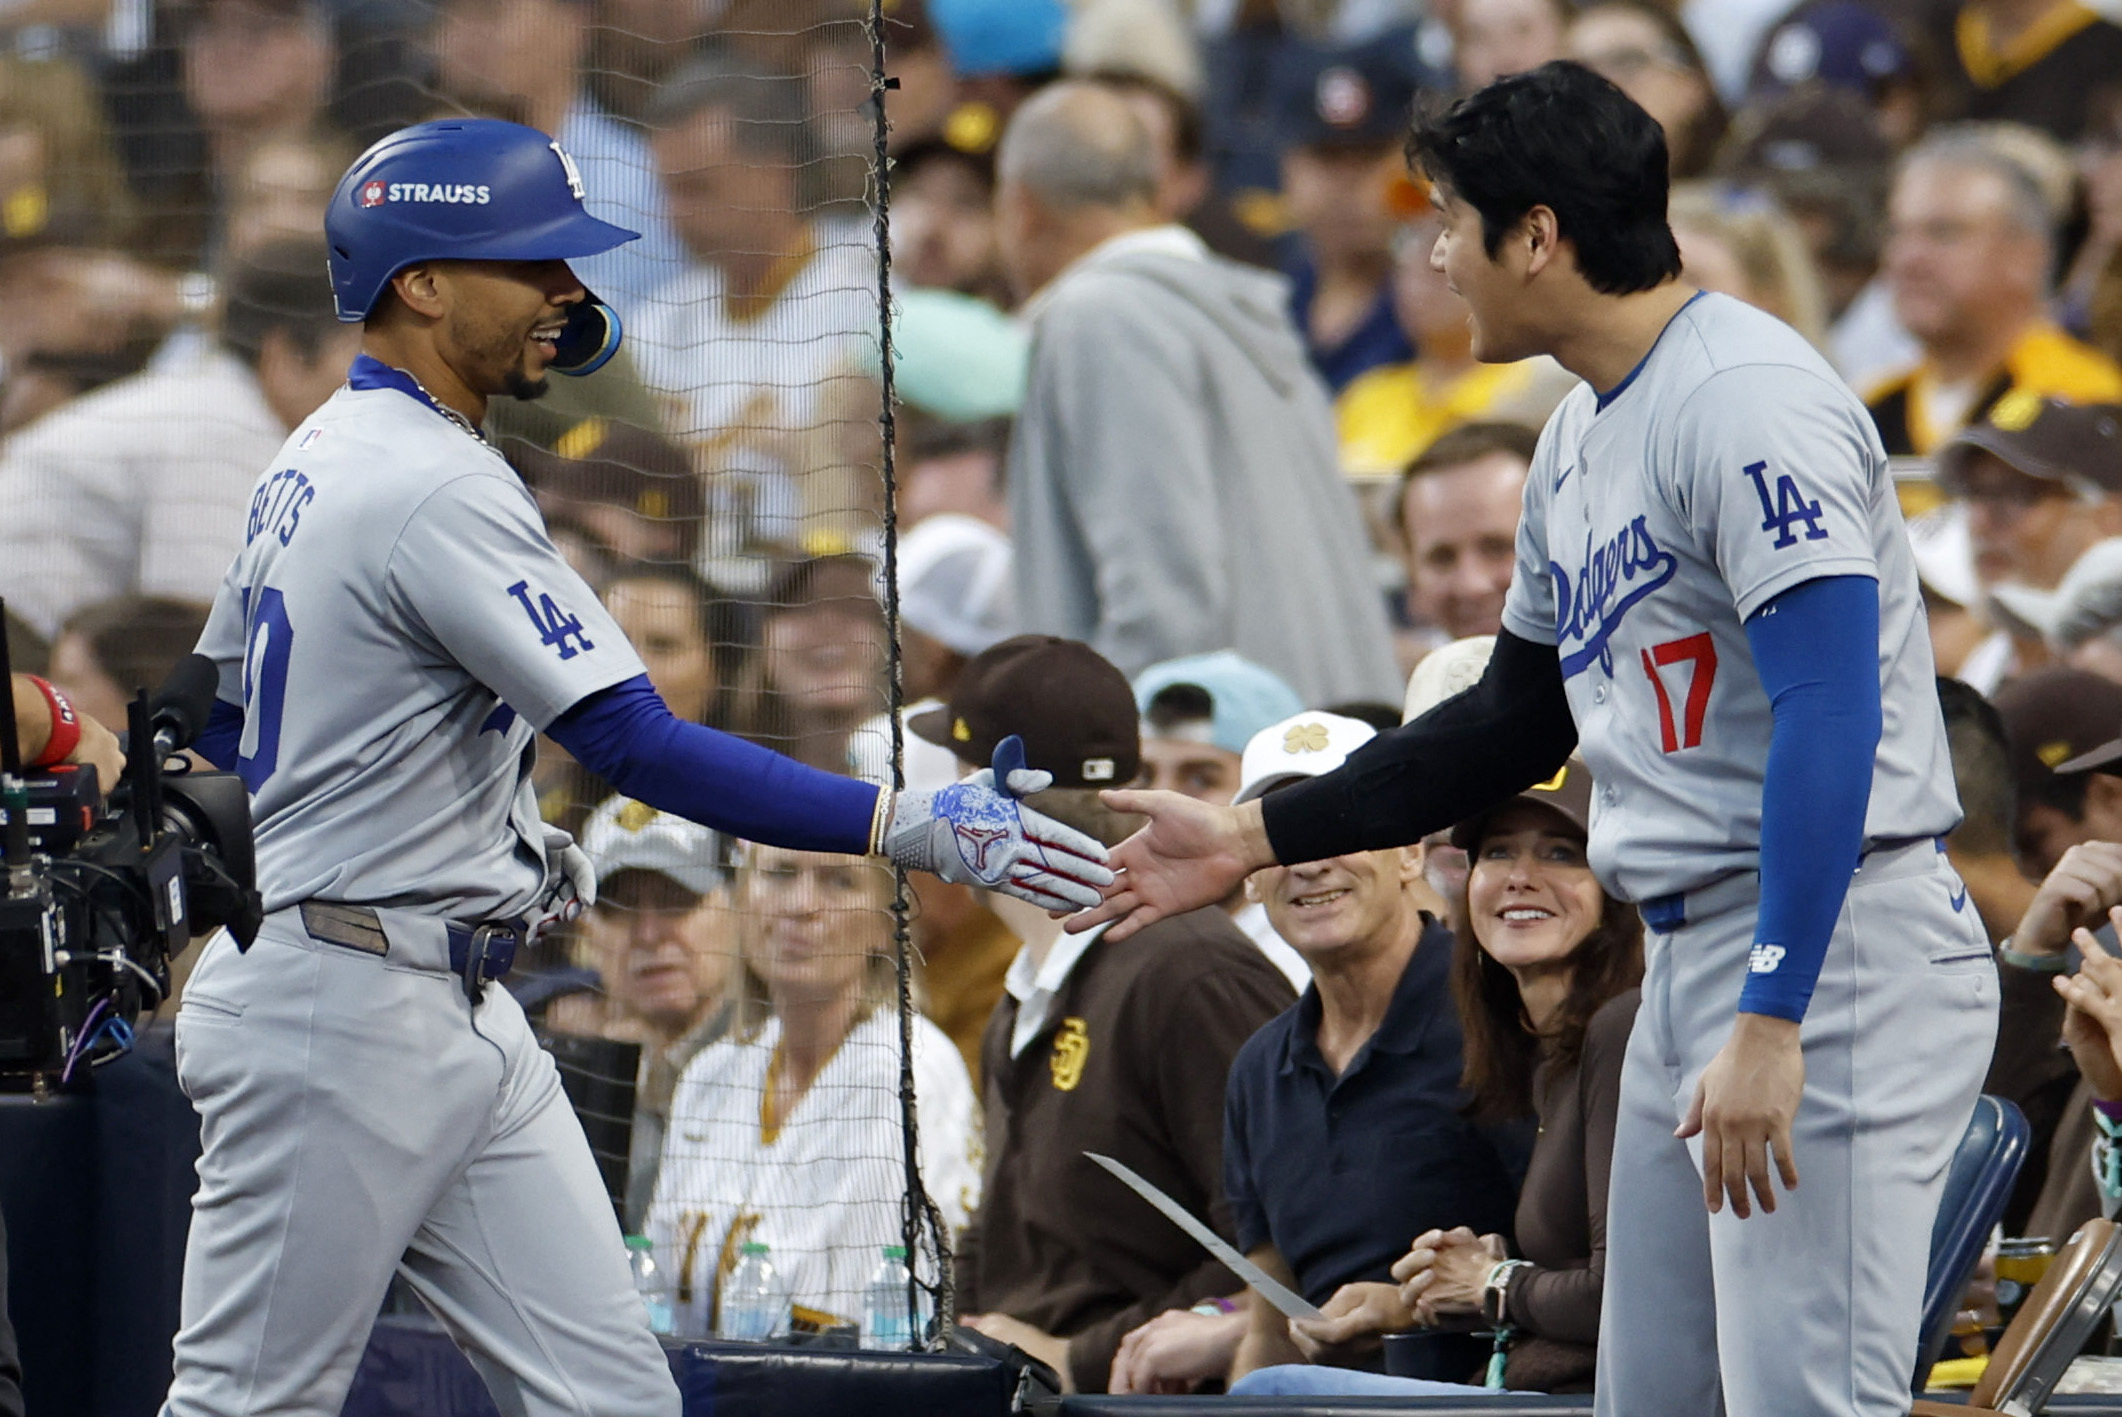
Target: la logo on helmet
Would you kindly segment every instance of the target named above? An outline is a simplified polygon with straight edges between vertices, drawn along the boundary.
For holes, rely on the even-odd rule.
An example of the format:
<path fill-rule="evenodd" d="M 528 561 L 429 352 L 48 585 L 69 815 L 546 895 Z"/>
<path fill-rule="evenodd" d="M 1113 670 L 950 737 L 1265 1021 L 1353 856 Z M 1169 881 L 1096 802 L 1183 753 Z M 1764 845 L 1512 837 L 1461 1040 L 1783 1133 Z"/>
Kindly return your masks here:
<path fill-rule="evenodd" d="M 365 208 L 373 208 L 385 204 L 388 194 L 386 184 L 379 180 L 364 183 L 359 196 L 359 204 Z"/>
<path fill-rule="evenodd" d="M 570 192 L 578 202 L 585 199 L 585 190 L 578 170 L 573 160 L 560 146 L 556 140 L 548 144 L 559 159 L 563 167 Z"/>

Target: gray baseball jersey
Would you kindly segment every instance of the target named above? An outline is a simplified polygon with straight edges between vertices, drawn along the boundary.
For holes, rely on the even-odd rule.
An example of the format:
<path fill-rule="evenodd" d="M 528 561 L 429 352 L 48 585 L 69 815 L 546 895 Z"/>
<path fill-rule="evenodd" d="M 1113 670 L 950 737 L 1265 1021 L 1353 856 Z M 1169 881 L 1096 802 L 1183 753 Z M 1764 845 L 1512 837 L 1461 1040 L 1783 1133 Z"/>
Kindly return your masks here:
<path fill-rule="evenodd" d="M 1590 860 L 1606 888 L 1634 901 L 1681 891 L 1758 864 L 1762 792 L 1773 719 L 1742 624 L 1778 594 L 1812 578 L 1859 574 L 1879 581 L 1883 735 L 1875 758 L 1866 840 L 1943 834 L 1959 821 L 1918 580 L 1880 440 L 1866 411 L 1823 358 L 1788 326 L 1732 297 L 1704 293 L 1676 315 L 1640 366 L 1603 400 L 1583 385 L 1566 397 L 1543 431 L 1527 486 L 1504 624 L 1516 636 L 1556 645 L 1584 755 L 1599 785 L 1590 831 Z"/>
<path fill-rule="evenodd" d="M 355 378 L 291 435 L 253 491 L 243 547 L 223 580 L 199 648 L 221 668 L 220 698 L 244 708 L 239 770 L 252 794 L 260 886 L 268 911 L 309 899 L 401 907 L 468 920 L 523 913 L 547 881 L 546 843 L 530 778 L 535 733 L 588 694 L 645 672 L 637 656 L 590 589 L 557 553 L 528 491 L 500 454 L 412 395 Z"/>

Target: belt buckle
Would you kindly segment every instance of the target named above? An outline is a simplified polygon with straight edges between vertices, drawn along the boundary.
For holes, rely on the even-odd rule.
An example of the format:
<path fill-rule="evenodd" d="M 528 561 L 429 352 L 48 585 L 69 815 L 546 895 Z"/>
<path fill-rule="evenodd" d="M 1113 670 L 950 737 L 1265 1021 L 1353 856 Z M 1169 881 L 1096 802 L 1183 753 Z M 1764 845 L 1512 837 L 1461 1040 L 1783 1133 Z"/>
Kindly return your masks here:
<path fill-rule="evenodd" d="M 512 966 L 518 938 L 514 928 L 502 924 L 484 923 L 472 928 L 462 975 L 467 996 L 475 1005 L 480 1000 L 485 982 L 506 974 Z"/>

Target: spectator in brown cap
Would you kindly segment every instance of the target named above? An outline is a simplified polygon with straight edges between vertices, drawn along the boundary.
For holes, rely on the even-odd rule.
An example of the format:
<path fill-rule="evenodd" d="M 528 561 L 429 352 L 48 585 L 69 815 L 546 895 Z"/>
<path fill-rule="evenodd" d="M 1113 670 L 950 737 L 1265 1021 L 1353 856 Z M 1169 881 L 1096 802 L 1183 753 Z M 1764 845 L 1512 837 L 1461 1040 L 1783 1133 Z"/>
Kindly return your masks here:
<path fill-rule="evenodd" d="M 2100 931 L 2108 951 L 2116 949 L 2108 913 L 2122 901 L 2122 783 L 2114 776 L 2122 762 L 2122 687 L 2077 670 L 2058 669 L 2031 676 L 1999 695 L 2020 788 L 2021 860 L 2046 874 L 1999 950 L 2000 1022 L 1997 1049 L 1983 1090 L 2015 1101 L 2033 1126 L 2033 1145 L 2005 1221 L 2008 1233 L 2064 1235 L 2101 1212 L 2100 1197 L 2084 1159 L 2093 1139 L 2091 1074 L 2080 1074 L 2085 1049 L 2058 1050 L 2058 1035 L 2078 1044 L 2065 1008 L 2053 984 L 2072 964 L 2074 930 Z"/>
<path fill-rule="evenodd" d="M 1221 1296 L 1231 1286 L 1227 1270 L 1083 1155 L 1087 1149 L 1120 1159 L 1229 1237 L 1232 1219 L 1222 1191 L 1223 1094 L 1231 1061 L 1249 1035 L 1293 1002 L 1291 986 L 1219 909 L 1202 909 L 1163 921 L 1113 948 L 1095 931 L 1069 936 L 1043 910 L 1016 911 L 998 895 L 991 902 L 1024 941 L 982 1047 L 987 1155 L 982 1204 L 959 1244 L 957 1293 L 967 1323 L 1051 1363 L 1072 1391 L 1104 1391 L 1119 1339 L 1153 1314 Z M 987 763 L 1007 733 L 1023 739 L 1028 767 L 1052 773 L 1053 786 L 1028 801 L 1107 842 L 1118 843 L 1136 823 L 1102 806 L 1097 790 L 1131 781 L 1140 770 L 1137 710 L 1126 678 L 1086 644 L 1050 637 L 1021 635 L 990 648 L 966 665 L 944 708 L 912 721 L 916 734 L 951 747 L 968 770 Z"/>
<path fill-rule="evenodd" d="M 1979 576 L 2015 639 L 2014 651 L 2036 661 L 2048 653 L 2081 668 L 2122 679 L 2122 641 L 2115 633 L 2122 620 L 2122 538 L 2115 531 L 2122 509 L 2122 406 L 2078 407 L 2012 395 L 1939 456 L 1939 484 L 1969 499 L 1968 530 Z"/>
<path fill-rule="evenodd" d="M 701 485 L 682 450 L 654 432 L 610 419 L 594 417 L 573 424 L 548 451 L 529 440 L 510 440 L 505 451 L 532 490 L 547 520 L 569 523 L 588 531 L 616 563 L 643 562 L 691 563 L 697 550 L 706 506 Z"/>
<path fill-rule="evenodd" d="M 2122 409 L 2113 405 L 2084 407 L 2026 393 L 2012 393 L 2000 400 L 1985 417 L 1941 449 L 1936 461 L 1936 480 L 1947 493 L 1965 500 L 1978 577 L 1993 592 L 2006 584 L 2053 592 L 2079 557 L 2095 542 L 2122 532 Z M 2041 603 L 2022 597 L 2006 606 L 2016 614 Z"/>
<path fill-rule="evenodd" d="M 2098 1206 L 2063 1224 L 2065 1214 L 2084 1207 L 2068 1198 L 2081 1184 L 2090 1124 L 2069 1122 L 2080 1077 L 2069 1056 L 2056 1047 L 2064 1009 L 2050 982 L 2066 966 L 2070 930 L 2086 920 L 2098 925 L 2106 904 L 2122 898 L 2122 827 L 2122 782 L 2097 774 L 2055 771 L 2122 731 L 2122 686 L 2074 669 L 2048 668 L 2023 677 L 1998 692 L 1994 708 L 2001 721 L 2004 784 L 1984 790 L 1968 737 L 1981 735 L 1979 701 L 1951 686 L 1941 688 L 1958 783 L 1971 815 L 1948 840 L 1948 850 L 1993 938 L 2003 932 L 1998 948 L 2000 1031 L 1984 1089 L 2021 1107 L 2033 1129 L 2032 1149 L 2006 1213 L 2007 1233 L 2068 1234 Z M 2005 828 L 2013 839 L 2023 877 L 2015 878 L 1970 858 L 1967 833 L 1988 834 L 1982 806 L 2005 798 Z M 2032 1231 L 2034 1217 L 2061 1229 Z"/>
<path fill-rule="evenodd" d="M 2046 876 L 2071 846 L 2090 840 L 2122 841 L 2122 780 L 2079 773 L 2059 775 L 2055 768 L 2114 738 L 2122 728 L 2122 686 L 2081 670 L 2058 667 L 2037 671 L 2007 685 L 1996 695 L 1995 704 L 2005 723 L 2017 801 L 2015 839 L 2022 865 L 2033 876 Z"/>

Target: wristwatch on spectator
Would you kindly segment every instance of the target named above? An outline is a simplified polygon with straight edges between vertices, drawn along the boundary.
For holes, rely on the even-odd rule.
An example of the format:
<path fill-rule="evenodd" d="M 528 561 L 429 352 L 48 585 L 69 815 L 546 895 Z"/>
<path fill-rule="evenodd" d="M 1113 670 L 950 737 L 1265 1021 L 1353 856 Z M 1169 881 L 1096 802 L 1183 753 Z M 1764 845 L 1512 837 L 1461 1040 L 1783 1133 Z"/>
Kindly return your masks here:
<path fill-rule="evenodd" d="M 2039 973 L 2060 973 L 2066 971 L 2068 964 L 2067 951 L 2060 950 L 2035 954 L 2019 951 L 2013 947 L 2013 939 L 2008 935 L 1997 947 L 1998 958 L 2004 963 L 2013 967 Z"/>
<path fill-rule="evenodd" d="M 1505 1259 L 1491 1268 L 1481 1286 L 1479 1306 L 1483 1320 L 1492 1327 L 1501 1328 L 1507 1323 L 1508 1288 L 1515 1273 L 1522 1269 L 1531 1267 L 1531 1262 L 1523 1259 Z"/>
<path fill-rule="evenodd" d="M 2122 1200 L 2122 1101 L 2095 1099 L 2093 1103 L 2093 1119 L 2097 1128 L 2092 1147 L 2092 1164 L 2099 1191 L 2107 1201 Z"/>

